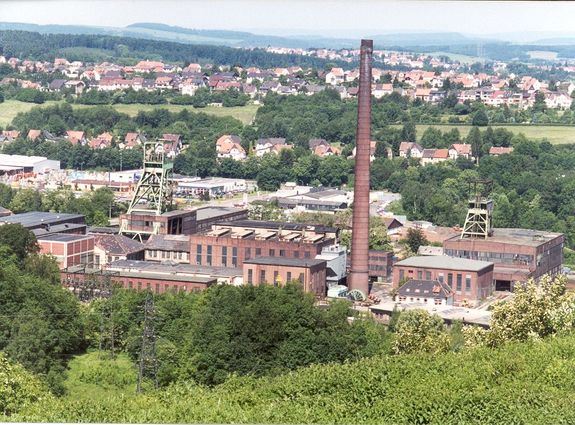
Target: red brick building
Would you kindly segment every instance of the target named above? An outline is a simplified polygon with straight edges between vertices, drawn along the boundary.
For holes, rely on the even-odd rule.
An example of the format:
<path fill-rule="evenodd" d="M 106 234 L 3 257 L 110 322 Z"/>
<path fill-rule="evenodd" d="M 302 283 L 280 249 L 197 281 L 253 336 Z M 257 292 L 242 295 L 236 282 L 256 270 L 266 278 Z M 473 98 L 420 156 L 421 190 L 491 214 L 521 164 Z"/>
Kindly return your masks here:
<path fill-rule="evenodd" d="M 323 247 L 334 244 L 337 236 L 337 229 L 323 226 L 314 226 L 301 224 L 243 220 L 226 223 L 217 223 L 208 233 L 190 235 L 190 264 L 220 267 L 242 267 L 244 261 L 260 257 L 271 257 L 290 258 L 303 261 L 313 259 L 321 252 Z"/>
<path fill-rule="evenodd" d="M 493 230 L 493 235 L 485 239 L 475 238 L 463 238 L 455 236 L 445 240 L 443 245 L 445 254 L 449 256 L 494 262 L 494 272 L 495 286 L 497 290 L 513 290 L 514 282 L 524 282 L 532 277 L 537 279 L 544 274 L 554 275 L 561 272 L 563 261 L 563 250 L 564 238 L 563 234 L 535 230 L 507 228 L 497 228 Z"/>
<path fill-rule="evenodd" d="M 393 267 L 393 287 L 398 288 L 402 282 L 413 280 L 437 281 L 445 284 L 454 292 L 454 304 L 474 304 L 492 294 L 493 289 L 493 275 L 494 265 L 490 262 L 443 256 L 415 256 L 395 263 Z"/>
<path fill-rule="evenodd" d="M 64 269 L 71 266 L 82 265 L 91 266 L 94 261 L 94 237 L 90 235 L 58 234 L 52 234 L 38 238 L 38 243 L 40 247 L 40 253 L 54 256 L 60 269 Z"/>
<path fill-rule="evenodd" d="M 294 281 L 298 281 L 302 283 L 305 291 L 315 294 L 316 296 L 323 297 L 326 293 L 326 261 L 312 259 L 304 260 L 291 258 L 271 257 L 262 257 L 245 261 L 243 265 L 243 277 L 245 285 L 273 284 L 275 286 L 284 286 L 287 282 Z"/>
<path fill-rule="evenodd" d="M 369 250 L 369 257 L 368 261 L 369 269 L 369 276 L 371 281 L 378 280 L 383 280 L 389 277 L 392 271 L 393 259 L 393 253 L 385 251 L 377 250 Z"/>
<path fill-rule="evenodd" d="M 152 212 L 148 213 L 136 212 L 128 213 L 120 215 L 120 223 L 125 224 L 125 228 L 126 232 L 140 232 L 148 234 L 171 234 L 173 235 L 184 234 L 188 235 L 196 232 L 196 210 L 173 210 L 157 216 Z"/>

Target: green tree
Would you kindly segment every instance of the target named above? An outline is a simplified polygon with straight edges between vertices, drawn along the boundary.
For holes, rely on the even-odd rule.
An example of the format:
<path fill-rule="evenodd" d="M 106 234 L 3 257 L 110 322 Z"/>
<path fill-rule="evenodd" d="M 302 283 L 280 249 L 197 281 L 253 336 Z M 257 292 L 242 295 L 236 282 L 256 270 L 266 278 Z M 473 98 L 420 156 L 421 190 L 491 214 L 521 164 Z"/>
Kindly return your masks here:
<path fill-rule="evenodd" d="M 412 121 L 408 121 L 403 125 L 401 133 L 401 137 L 402 141 L 416 142 L 416 127 L 414 122 Z"/>
<path fill-rule="evenodd" d="M 489 124 L 489 120 L 487 115 L 484 109 L 479 109 L 474 115 L 472 121 L 472 125 L 475 126 L 479 126 L 481 127 L 486 126 Z"/>
<path fill-rule="evenodd" d="M 10 203 L 10 210 L 15 213 L 21 213 L 26 212 L 37 211 L 41 210 L 42 200 L 40 193 L 34 189 L 19 189 L 14 195 Z"/>
<path fill-rule="evenodd" d="M 445 331 L 443 321 L 438 315 L 432 315 L 425 310 L 416 309 L 402 312 L 395 325 L 395 332 L 392 344 L 392 349 L 395 354 L 405 354 L 419 352 L 427 352 L 436 354 L 448 351 L 450 344 L 449 336 Z"/>
<path fill-rule="evenodd" d="M 23 262 L 28 255 L 37 253 L 39 249 L 35 235 L 29 230 L 19 224 L 6 224 L 1 226 L 0 227 L 0 245 L 9 248 L 16 256 L 19 261 Z"/>
<path fill-rule="evenodd" d="M 422 229 L 416 228 L 409 228 L 406 235 L 405 244 L 408 248 L 411 253 L 417 253 L 420 246 L 427 245 L 430 243 L 425 236 Z"/>

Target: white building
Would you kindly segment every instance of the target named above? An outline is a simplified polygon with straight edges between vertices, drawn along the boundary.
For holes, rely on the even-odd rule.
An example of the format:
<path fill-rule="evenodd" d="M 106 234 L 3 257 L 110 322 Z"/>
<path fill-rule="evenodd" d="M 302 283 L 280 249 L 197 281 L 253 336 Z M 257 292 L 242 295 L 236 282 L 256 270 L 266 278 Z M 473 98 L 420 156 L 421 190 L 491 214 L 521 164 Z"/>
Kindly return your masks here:
<path fill-rule="evenodd" d="M 39 174 L 44 174 L 54 170 L 60 170 L 60 161 L 54 160 L 50 160 L 45 157 L 17 155 L 10 155 L 0 154 L 0 173 L 5 173 L 14 174 L 26 172 L 31 172 Z"/>

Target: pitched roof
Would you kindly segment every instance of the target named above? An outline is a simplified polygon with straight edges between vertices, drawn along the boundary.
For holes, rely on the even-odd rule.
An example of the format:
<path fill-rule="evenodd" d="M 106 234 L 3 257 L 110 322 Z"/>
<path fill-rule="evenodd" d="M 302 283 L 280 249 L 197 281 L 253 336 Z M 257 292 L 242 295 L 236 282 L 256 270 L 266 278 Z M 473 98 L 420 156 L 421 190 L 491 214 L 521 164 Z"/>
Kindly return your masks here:
<path fill-rule="evenodd" d="M 95 246 L 103 250 L 107 253 L 114 255 L 126 255 L 142 251 L 145 249 L 144 244 L 123 235 L 115 234 L 94 234 L 94 242 Z"/>
<path fill-rule="evenodd" d="M 152 235 L 145 245 L 145 249 L 163 250 L 167 251 L 171 250 L 175 251 L 188 252 L 190 251 L 190 241 L 189 236 L 185 235 Z"/>
<path fill-rule="evenodd" d="M 450 149 L 454 149 L 458 154 L 471 154 L 471 145 L 469 144 L 461 144 L 455 143 L 450 146 Z"/>
<path fill-rule="evenodd" d="M 398 289 L 398 295 L 408 297 L 417 296 L 431 298 L 447 298 L 453 295 L 452 289 L 444 283 L 433 280 L 410 280 Z"/>
<path fill-rule="evenodd" d="M 39 137 L 41 136 L 42 132 L 41 130 L 37 129 L 30 129 L 27 136 L 28 139 L 33 141 Z"/>
<path fill-rule="evenodd" d="M 433 156 L 434 159 L 445 159 L 449 157 L 449 153 L 448 149 L 436 149 Z"/>

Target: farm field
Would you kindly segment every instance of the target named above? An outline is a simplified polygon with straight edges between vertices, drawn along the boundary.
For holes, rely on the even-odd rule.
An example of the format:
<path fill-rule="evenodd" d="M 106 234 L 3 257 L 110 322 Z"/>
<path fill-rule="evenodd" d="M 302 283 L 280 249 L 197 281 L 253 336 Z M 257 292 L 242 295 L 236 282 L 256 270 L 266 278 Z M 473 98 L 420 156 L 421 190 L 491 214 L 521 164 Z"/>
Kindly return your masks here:
<path fill-rule="evenodd" d="M 245 124 L 249 124 L 254 118 L 259 105 L 249 104 L 242 107 L 232 107 L 228 108 L 220 107 L 209 107 L 196 109 L 190 106 L 184 105 L 161 105 L 131 104 L 127 105 L 121 104 L 111 105 L 118 111 L 134 117 L 140 111 L 149 111 L 158 108 L 162 108 L 167 109 L 172 112 L 178 112 L 185 109 L 188 109 L 193 112 L 202 112 L 220 117 L 227 116 L 231 116 L 238 119 Z M 43 107 L 63 103 L 62 101 L 48 101 L 43 104 L 39 105 L 32 103 L 22 102 L 10 99 L 0 104 L 0 126 L 5 127 L 10 124 L 15 116 L 20 112 L 27 112 L 34 107 L 38 106 Z M 81 108 L 94 107 L 91 105 L 78 105 L 74 104 L 72 108 Z"/>
<path fill-rule="evenodd" d="M 546 139 L 553 144 L 575 144 L 575 126 L 554 126 L 516 125 L 512 126 L 500 125 L 492 125 L 493 129 L 504 128 L 516 134 L 523 133 L 528 139 L 541 140 Z M 417 124 L 416 127 L 418 140 L 420 140 L 426 128 L 431 126 L 439 129 L 443 132 L 449 131 L 453 128 L 458 128 L 462 138 L 466 137 L 472 127 L 468 125 Z M 397 128 L 401 126 L 393 126 Z"/>

